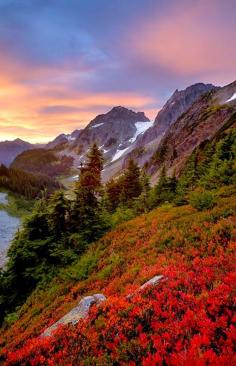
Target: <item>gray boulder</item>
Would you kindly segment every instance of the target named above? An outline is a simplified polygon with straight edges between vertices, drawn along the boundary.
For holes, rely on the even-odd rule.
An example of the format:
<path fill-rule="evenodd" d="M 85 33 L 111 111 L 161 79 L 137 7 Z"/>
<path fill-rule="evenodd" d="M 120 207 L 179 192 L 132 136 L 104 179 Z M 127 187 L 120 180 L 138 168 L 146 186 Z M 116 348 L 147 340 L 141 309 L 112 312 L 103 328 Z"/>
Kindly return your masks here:
<path fill-rule="evenodd" d="M 103 294 L 96 294 L 94 295 L 85 297 L 81 300 L 80 300 L 79 304 L 64 316 L 51 326 L 44 331 L 41 335 L 41 337 L 45 337 L 52 336 L 53 331 L 57 329 L 59 325 L 77 324 L 80 319 L 82 319 L 86 318 L 89 312 L 90 307 L 94 304 L 99 304 L 107 299 L 106 298 Z"/>
<path fill-rule="evenodd" d="M 147 288 L 147 287 L 151 286 L 155 286 L 165 279 L 166 278 L 162 275 L 158 275 L 156 276 L 155 276 L 146 282 L 141 286 L 133 293 L 128 295 L 127 298 L 127 299 L 131 299 L 133 296 Z"/>

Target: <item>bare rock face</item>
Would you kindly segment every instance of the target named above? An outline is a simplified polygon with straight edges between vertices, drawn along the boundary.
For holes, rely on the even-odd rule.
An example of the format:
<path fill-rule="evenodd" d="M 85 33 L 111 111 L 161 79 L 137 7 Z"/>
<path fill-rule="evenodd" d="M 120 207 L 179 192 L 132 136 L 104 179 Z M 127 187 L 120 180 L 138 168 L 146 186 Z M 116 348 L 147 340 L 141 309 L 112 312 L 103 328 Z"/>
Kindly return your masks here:
<path fill-rule="evenodd" d="M 185 112 L 189 109 L 194 102 L 202 95 L 210 91 L 215 89 L 216 87 L 211 84 L 198 83 L 188 87 L 182 91 L 176 90 L 170 98 L 157 115 L 155 120 L 154 125 L 151 129 L 147 130 L 145 134 L 140 138 L 140 143 L 148 143 L 159 136 L 163 135 L 169 127 L 171 125 Z"/>
<path fill-rule="evenodd" d="M 73 325 L 77 324 L 80 319 L 82 319 L 86 318 L 89 312 L 90 307 L 94 304 L 99 304 L 107 299 L 106 298 L 103 294 L 95 294 L 95 295 L 84 297 L 79 303 L 79 304 L 63 317 L 60 319 L 50 327 L 45 330 L 41 335 L 41 337 L 47 337 L 52 335 L 53 331 L 54 331 L 61 325 L 73 324 Z"/>
<path fill-rule="evenodd" d="M 175 170 L 177 174 L 180 172 L 186 160 L 197 146 L 198 147 L 201 143 L 211 140 L 220 131 L 225 128 L 229 127 L 233 124 L 236 124 L 236 82 L 235 82 L 224 87 L 213 90 L 202 96 L 189 108 L 187 112 L 179 117 L 176 122 L 172 124 L 166 132 L 152 158 L 149 163 L 149 171 L 151 175 L 156 174 L 158 177 L 158 173 L 164 164 L 170 174 Z"/>
<path fill-rule="evenodd" d="M 123 169 L 127 165 L 127 161 L 131 158 L 135 159 L 141 167 L 149 160 L 160 143 L 161 140 L 172 124 L 184 113 L 203 95 L 207 92 L 218 89 L 211 84 L 198 83 L 184 89 L 180 91 L 176 90 L 157 115 L 154 122 L 153 126 L 149 128 L 146 132 L 138 137 L 136 142 L 132 149 L 126 156 L 123 160 Z"/>

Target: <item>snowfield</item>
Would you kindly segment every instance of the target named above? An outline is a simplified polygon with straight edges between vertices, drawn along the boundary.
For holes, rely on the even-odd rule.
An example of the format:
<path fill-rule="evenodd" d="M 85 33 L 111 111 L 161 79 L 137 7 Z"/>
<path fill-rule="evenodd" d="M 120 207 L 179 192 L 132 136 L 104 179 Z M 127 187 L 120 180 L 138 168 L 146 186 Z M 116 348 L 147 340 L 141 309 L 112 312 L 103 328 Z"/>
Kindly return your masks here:
<path fill-rule="evenodd" d="M 120 150 L 118 149 L 113 157 L 111 161 L 112 162 L 119 159 L 123 154 L 124 156 L 124 153 L 128 150 L 130 146 L 122 150 Z"/>
<path fill-rule="evenodd" d="M 149 128 L 153 126 L 154 122 L 155 121 L 150 121 L 146 122 L 137 122 L 135 123 L 136 131 L 134 136 L 129 140 L 131 143 L 135 142 L 138 136 L 142 134 Z"/>
<path fill-rule="evenodd" d="M 155 121 L 150 121 L 146 122 L 137 122 L 135 123 L 136 131 L 134 135 L 130 140 L 129 138 L 129 142 L 132 144 L 136 141 L 137 137 L 142 134 L 148 129 L 153 126 L 154 122 Z M 111 161 L 112 162 L 119 159 L 120 157 L 124 155 L 124 154 L 130 147 L 130 146 L 126 148 L 121 150 L 119 148 L 116 152 Z"/>
<path fill-rule="evenodd" d="M 225 103 L 231 102 L 232 101 L 236 99 L 236 93 L 234 93 L 228 100 L 227 99 Z"/>

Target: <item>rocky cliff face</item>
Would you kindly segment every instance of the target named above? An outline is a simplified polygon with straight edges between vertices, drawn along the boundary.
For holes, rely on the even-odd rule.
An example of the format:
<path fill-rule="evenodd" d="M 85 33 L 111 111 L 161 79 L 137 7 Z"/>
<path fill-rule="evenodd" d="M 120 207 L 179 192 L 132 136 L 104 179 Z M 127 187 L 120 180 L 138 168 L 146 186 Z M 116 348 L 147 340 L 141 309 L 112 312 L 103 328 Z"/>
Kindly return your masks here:
<path fill-rule="evenodd" d="M 172 124 L 184 113 L 190 108 L 193 103 L 197 100 L 204 94 L 212 90 L 216 90 L 217 88 L 211 84 L 197 83 L 185 89 L 180 91 L 176 90 L 157 115 L 154 122 L 153 126 L 150 128 L 143 134 L 138 137 L 134 147 L 125 158 L 123 164 L 123 168 L 127 163 L 128 159 L 131 157 L 138 161 L 138 162 L 141 167 L 145 162 L 149 160 L 158 146 L 165 133 Z"/>
<path fill-rule="evenodd" d="M 5 164 L 3 165 L 9 166 L 16 156 L 24 151 L 34 148 L 34 145 L 31 144 L 20 139 L 17 139 L 13 141 L 6 141 L 0 142 L 0 164 Z"/>
<path fill-rule="evenodd" d="M 175 170 L 178 174 L 187 158 L 195 148 L 205 141 L 210 140 L 221 130 L 226 128 L 231 125 L 236 124 L 236 81 L 231 84 L 221 88 L 214 89 L 204 95 L 193 104 L 187 112 L 179 117 L 176 122 L 173 123 L 166 132 L 159 145 L 149 162 L 148 169 L 152 175 L 157 176 L 162 166 L 165 165 L 169 172 Z"/>
<path fill-rule="evenodd" d="M 146 131 L 140 138 L 137 145 L 140 146 L 147 144 L 152 141 L 163 135 L 167 130 L 178 118 L 180 116 L 190 108 L 193 103 L 202 95 L 207 92 L 215 89 L 215 87 L 211 84 L 198 83 L 184 89 L 180 91 L 176 90 L 167 102 L 159 112 L 156 117 L 154 123 L 153 127 Z"/>

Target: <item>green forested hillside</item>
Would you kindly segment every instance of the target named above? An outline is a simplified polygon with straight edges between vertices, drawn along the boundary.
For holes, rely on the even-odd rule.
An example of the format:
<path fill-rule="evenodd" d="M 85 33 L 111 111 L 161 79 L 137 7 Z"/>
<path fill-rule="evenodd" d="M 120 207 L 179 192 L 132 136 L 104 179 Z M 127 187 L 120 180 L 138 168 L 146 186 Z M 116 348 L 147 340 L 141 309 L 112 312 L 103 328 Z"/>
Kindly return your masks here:
<path fill-rule="evenodd" d="M 35 174 L 40 174 L 45 175 L 50 177 L 54 177 L 68 174 L 73 164 L 73 157 L 62 156 L 59 158 L 53 151 L 44 149 L 34 149 L 32 150 L 26 151 L 18 155 L 12 163 L 11 166 L 13 168 L 19 169 Z"/>

